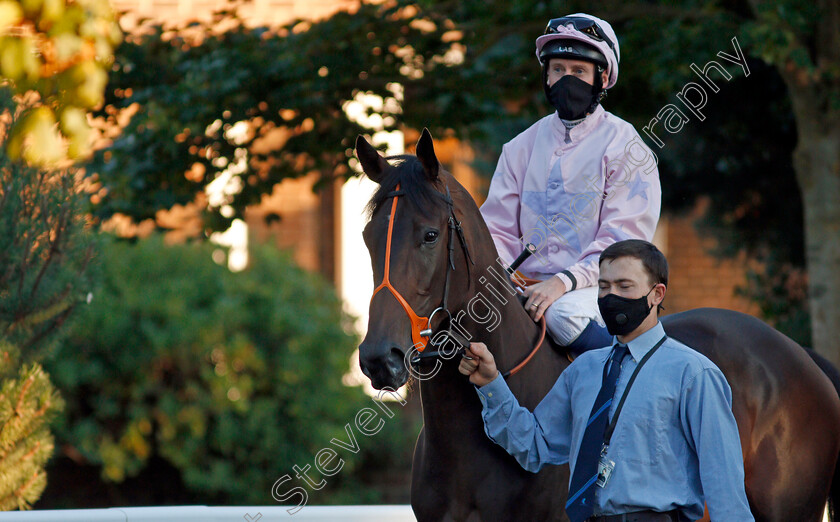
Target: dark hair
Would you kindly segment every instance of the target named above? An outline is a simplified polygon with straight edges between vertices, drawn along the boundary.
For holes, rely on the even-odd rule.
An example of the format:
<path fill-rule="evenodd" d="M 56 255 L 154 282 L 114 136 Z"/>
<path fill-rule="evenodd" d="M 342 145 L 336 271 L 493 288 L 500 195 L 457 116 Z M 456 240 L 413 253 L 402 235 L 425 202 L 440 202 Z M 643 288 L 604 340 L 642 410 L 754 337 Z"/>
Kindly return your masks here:
<path fill-rule="evenodd" d="M 637 239 L 629 239 L 614 243 L 606 248 L 601 254 L 599 258 L 599 265 L 605 261 L 609 261 L 623 257 L 632 257 L 640 260 L 651 282 L 655 284 L 664 284 L 667 288 L 668 280 L 668 264 L 664 255 L 656 246 L 649 242 Z M 659 308 L 663 309 L 660 303 Z"/>
<path fill-rule="evenodd" d="M 383 203 L 389 200 L 389 194 L 395 190 L 399 183 L 400 189 L 425 216 L 430 215 L 430 210 L 436 210 L 444 207 L 445 202 L 441 191 L 437 190 L 434 183 L 430 182 L 419 159 L 412 155 L 396 155 L 386 157 L 385 160 L 389 162 L 378 188 L 367 204 L 366 211 L 369 217 L 373 215 Z"/>

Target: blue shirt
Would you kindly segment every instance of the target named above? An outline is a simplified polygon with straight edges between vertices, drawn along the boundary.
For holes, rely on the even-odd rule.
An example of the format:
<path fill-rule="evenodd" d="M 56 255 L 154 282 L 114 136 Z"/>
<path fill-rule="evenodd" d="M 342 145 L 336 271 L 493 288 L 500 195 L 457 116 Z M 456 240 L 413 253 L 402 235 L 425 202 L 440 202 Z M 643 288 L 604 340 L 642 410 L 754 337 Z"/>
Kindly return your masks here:
<path fill-rule="evenodd" d="M 723 374 L 708 358 L 669 337 L 643 366 L 629 392 L 620 414 L 608 450 L 607 459 L 616 463 L 611 476 L 603 488 L 597 487 L 594 513 L 610 515 L 645 510 L 666 511 L 678 509 L 691 520 L 701 519 L 706 501 L 712 521 L 741 522 L 753 520 L 745 494 L 743 461 L 737 425 L 731 410 L 731 390 Z M 571 463 L 572 472 L 591 409 L 600 388 L 604 365 L 611 351 L 611 346 L 583 353 L 562 373 L 553 387 L 532 413 L 518 403 L 503 378 L 498 377 L 477 390 L 483 405 L 482 414 L 487 435 L 512 455 L 527 471 L 536 472 L 545 465 Z M 610 419 L 637 364 L 665 334 L 660 322 L 653 328 L 628 343 L 630 356 L 624 358 L 610 412 Z"/>

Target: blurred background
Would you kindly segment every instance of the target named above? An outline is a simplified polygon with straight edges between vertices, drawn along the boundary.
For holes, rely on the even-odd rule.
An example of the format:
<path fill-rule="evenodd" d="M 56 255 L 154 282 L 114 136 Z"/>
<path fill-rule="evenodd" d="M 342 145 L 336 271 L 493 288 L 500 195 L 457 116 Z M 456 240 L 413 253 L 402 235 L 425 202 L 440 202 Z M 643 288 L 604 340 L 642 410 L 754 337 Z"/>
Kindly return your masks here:
<path fill-rule="evenodd" d="M 543 94 L 533 42 L 551 18 L 585 10 L 610 22 L 618 35 L 622 55 L 618 82 L 603 105 L 640 131 L 658 117 L 658 145 L 642 134 L 659 158 L 664 210 L 654 241 L 670 259 L 671 271 L 666 314 L 708 305 L 752 313 L 837 363 L 840 314 L 840 8 L 836 2 L 779 1 L 569 2 L 470 0 L 250 0 L 101 0 L 0 0 L 0 244 L 0 509 L 190 504 L 239 505 L 276 504 L 271 488 L 280 477 L 308 464 L 333 437 L 347 441 L 345 425 L 373 401 L 354 352 L 364 332 L 373 279 L 361 235 L 373 183 L 360 177 L 352 146 L 361 133 L 390 153 L 410 152 L 424 126 L 431 130 L 440 162 L 482 203 L 502 145 L 550 110 Z M 419 400 L 409 388 L 380 433 L 359 439 L 360 451 L 341 453 L 346 465 L 320 489 L 310 489 L 309 504 L 408 503 L 411 452 L 421 424 Z M 706 104 L 693 113 L 676 97 L 691 81 L 705 89 Z M 729 77 L 712 72 L 716 93 L 692 70 L 713 60 L 724 65 Z M 664 131 L 663 112 L 668 105 L 681 109 L 684 120 Z M 736 45 L 746 56 L 746 68 L 725 60 L 718 53 L 737 54 Z"/>

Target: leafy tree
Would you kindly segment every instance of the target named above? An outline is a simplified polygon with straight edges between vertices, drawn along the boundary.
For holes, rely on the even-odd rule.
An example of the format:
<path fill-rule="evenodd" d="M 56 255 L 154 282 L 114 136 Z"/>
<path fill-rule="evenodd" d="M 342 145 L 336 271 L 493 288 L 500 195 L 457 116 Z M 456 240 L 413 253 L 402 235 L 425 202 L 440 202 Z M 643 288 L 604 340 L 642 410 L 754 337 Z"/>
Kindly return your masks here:
<path fill-rule="evenodd" d="M 234 274 L 211 260 L 215 247 L 205 243 L 166 246 L 160 237 L 135 242 L 109 241 L 101 252 L 104 276 L 92 302 L 72 321 L 67 340 L 46 365 L 67 400 L 66 412 L 56 434 L 79 460 L 98 466 L 106 483 L 119 484 L 163 463 L 177 471 L 177 480 L 143 484 L 165 498 L 185 498 L 177 484 L 185 485 L 187 502 L 242 504 L 272 504 L 272 485 L 286 473 L 296 476 L 292 466 L 311 466 L 315 455 L 334 437 L 346 441 L 345 423 L 353 424 L 356 412 L 371 401 L 357 388 L 342 385 L 342 375 L 349 370 L 349 359 L 358 340 L 348 332 L 349 322 L 329 284 L 295 266 L 287 256 L 266 245 L 253 248 L 250 268 Z M 310 491 L 314 502 L 324 503 L 333 498 L 375 501 L 352 479 L 362 453 L 339 452 L 346 465 L 338 476 L 327 477 L 329 493 Z M 407 446 L 408 442 L 393 423 L 384 431 Z M 125 492 L 122 498 L 133 503 L 150 492 Z M 383 443 L 359 439 L 359 445 L 377 452 Z M 107 497 L 88 502 L 87 506 L 107 504 Z M 77 508 L 85 501 L 74 495 Z"/>
<path fill-rule="evenodd" d="M 87 155 L 90 145 L 90 128 L 87 121 L 87 111 L 101 104 L 108 70 L 112 62 L 113 48 L 121 39 L 122 35 L 107 0 L 1 0 L 0 8 L 0 85 L 5 85 L 17 95 L 19 104 L 14 110 L 17 117 L 8 129 L 0 129 L 0 136 L 4 137 L 4 148 L 9 157 L 16 160 L 22 158 L 34 166 L 52 166 Z"/>
<path fill-rule="evenodd" d="M 734 79 L 710 99 L 702 112 L 706 118 L 702 123 L 694 122 L 680 133 L 670 138 L 660 154 L 664 192 L 664 206 L 674 213 L 695 205 L 697 194 L 703 194 L 709 202 L 703 217 L 697 224 L 701 233 L 718 240 L 713 254 L 719 257 L 734 257 L 745 251 L 751 260 L 747 265 L 747 281 L 737 292 L 758 304 L 762 315 L 782 331 L 804 345 L 811 345 L 807 298 L 807 278 L 803 276 L 805 263 L 802 212 L 802 206 L 792 164 L 792 152 L 796 143 L 795 124 L 784 84 L 775 69 L 754 58 L 748 61 L 751 77 Z"/>
<path fill-rule="evenodd" d="M 813 3 L 797 1 L 775 3 L 750 0 L 756 19 L 745 28 L 758 55 L 777 68 L 787 87 L 796 123 L 798 140 L 793 159 L 798 185 L 801 191 L 804 211 L 805 249 L 808 273 L 808 289 L 813 346 L 836 365 L 840 365 L 840 349 L 836 345 L 840 330 L 840 246 L 837 240 L 840 223 L 840 146 L 840 3 L 822 0 Z"/>
<path fill-rule="evenodd" d="M 296 23 L 276 30 L 248 27 L 232 13 L 221 14 L 212 24 L 169 32 L 156 25 L 146 35 L 130 38 L 117 49 L 117 59 L 106 100 L 107 108 L 99 114 L 116 124 L 120 108 L 138 108 L 111 147 L 97 153 L 90 167 L 106 191 L 96 214 L 104 219 L 118 212 L 139 220 L 153 218 L 157 210 L 190 202 L 229 167 L 242 171 L 234 176 L 228 201 L 207 213 L 207 225 L 210 230 L 223 230 L 249 206 L 259 202 L 280 180 L 319 171 L 325 179 L 350 174 L 347 163 L 355 136 L 366 130 L 348 119 L 341 108 L 361 92 L 370 92 L 385 97 L 384 126 L 395 129 L 400 108 L 391 82 L 402 77 L 400 71 L 407 59 L 398 55 L 399 47 L 424 37 L 422 32 L 406 24 L 380 23 L 376 17 L 380 8 L 364 4 L 357 15 L 340 13 L 323 24 Z M 211 29 L 223 20 L 232 27 L 222 33 Z M 335 39 L 336 34 L 353 36 Z"/>

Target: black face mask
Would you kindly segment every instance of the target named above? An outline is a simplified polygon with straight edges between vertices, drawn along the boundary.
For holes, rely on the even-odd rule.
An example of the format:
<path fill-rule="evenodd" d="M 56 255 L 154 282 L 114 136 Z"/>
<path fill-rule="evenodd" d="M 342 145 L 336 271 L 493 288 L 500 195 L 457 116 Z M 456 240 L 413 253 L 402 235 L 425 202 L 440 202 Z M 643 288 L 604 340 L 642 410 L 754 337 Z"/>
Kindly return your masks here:
<path fill-rule="evenodd" d="M 597 105 L 599 98 L 599 89 L 572 75 L 564 75 L 550 87 L 546 89 L 546 95 L 549 102 L 557 111 L 560 118 L 566 120 L 575 120 L 584 117 L 590 107 Z"/>
<path fill-rule="evenodd" d="M 654 305 L 647 303 L 647 297 L 654 287 L 646 295 L 636 299 L 632 299 L 611 294 L 598 298 L 598 306 L 607 328 L 610 335 L 625 335 L 635 330 L 648 316 Z"/>

